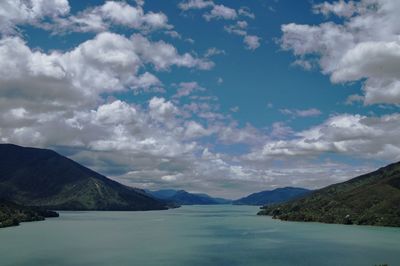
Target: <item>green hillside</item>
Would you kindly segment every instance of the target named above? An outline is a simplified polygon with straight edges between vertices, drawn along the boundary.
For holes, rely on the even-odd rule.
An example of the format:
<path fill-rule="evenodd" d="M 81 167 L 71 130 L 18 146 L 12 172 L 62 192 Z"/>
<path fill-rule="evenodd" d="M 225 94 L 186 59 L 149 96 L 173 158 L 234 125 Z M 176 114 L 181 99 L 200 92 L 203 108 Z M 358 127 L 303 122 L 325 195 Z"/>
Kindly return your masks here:
<path fill-rule="evenodd" d="M 265 206 L 259 213 L 259 215 L 270 215 L 281 220 L 302 221 L 314 221 L 328 223 L 357 224 L 362 225 L 396 226 L 400 226 L 400 163 L 395 163 L 382 168 L 374 172 L 357 177 L 345 182 L 329 186 L 314 192 L 298 199 L 282 204 L 270 206 Z"/>
<path fill-rule="evenodd" d="M 154 198 L 141 190 L 125 186 L 93 171 L 51 150 L 31 148 L 27 148 L 9 144 L 0 144 L 0 198 L 2 198 L 22 205 L 35 206 L 40 206 L 48 209 L 65 210 L 160 210 L 168 208 L 167 204 L 160 200 Z"/>
<path fill-rule="evenodd" d="M 0 228 L 2 227 L 15 226 L 22 222 L 39 221 L 43 220 L 47 217 L 59 217 L 58 213 L 52 211 L 48 211 L 41 209 L 30 207 L 26 207 L 2 200 L 0 200 Z"/>

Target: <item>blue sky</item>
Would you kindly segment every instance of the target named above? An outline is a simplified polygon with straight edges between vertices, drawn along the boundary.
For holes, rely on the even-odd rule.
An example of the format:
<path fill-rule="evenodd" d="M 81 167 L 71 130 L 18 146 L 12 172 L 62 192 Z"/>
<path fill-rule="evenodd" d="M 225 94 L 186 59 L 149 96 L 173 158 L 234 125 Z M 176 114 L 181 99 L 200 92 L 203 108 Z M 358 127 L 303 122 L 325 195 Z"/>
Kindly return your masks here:
<path fill-rule="evenodd" d="M 0 69 L 0 101 L 3 114 L 0 120 L 0 141 L 29 146 L 52 148 L 102 173 L 126 184 L 149 189 L 176 188 L 234 198 L 255 191 L 283 186 L 300 186 L 314 188 L 345 180 L 400 158 L 398 105 L 400 101 L 399 58 L 400 48 L 395 11 L 400 11 L 400 5 L 393 0 L 333 1 L 291 1 L 287 0 L 227 1 L 187 0 L 165 1 L 74 1 L 61 0 L 42 2 L 33 1 L 5 1 L 0 4 Z"/>

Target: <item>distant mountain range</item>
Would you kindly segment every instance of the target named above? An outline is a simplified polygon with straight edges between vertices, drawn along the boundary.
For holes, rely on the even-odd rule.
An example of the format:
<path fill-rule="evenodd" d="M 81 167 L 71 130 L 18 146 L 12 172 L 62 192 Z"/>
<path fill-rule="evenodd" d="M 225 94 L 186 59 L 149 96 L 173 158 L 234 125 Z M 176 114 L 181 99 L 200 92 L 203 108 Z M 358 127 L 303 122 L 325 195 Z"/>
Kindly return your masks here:
<path fill-rule="evenodd" d="M 225 204 L 230 204 L 231 200 L 220 198 L 214 198 L 206 194 L 194 193 L 190 193 L 184 190 L 165 189 L 161 190 L 154 191 L 146 190 L 146 192 L 150 194 L 156 198 L 172 202 L 176 204 L 183 205 L 202 205 Z"/>
<path fill-rule="evenodd" d="M 290 187 L 285 187 L 283 188 L 279 188 L 272 190 L 261 191 L 261 192 L 250 194 L 250 195 L 234 201 L 232 203 L 236 205 L 254 205 L 259 206 L 268 205 L 285 202 L 304 195 L 311 192 L 310 190 L 302 188 Z"/>
<path fill-rule="evenodd" d="M 162 210 L 179 205 L 243 204 L 252 205 L 265 205 L 259 213 L 261 215 L 270 215 L 281 220 L 306 221 L 314 221 L 330 223 L 359 224 L 393 226 L 400 226 L 400 162 L 389 165 L 371 173 L 360 176 L 345 182 L 333 185 L 314 191 L 310 191 L 306 189 L 289 187 L 255 193 L 243 198 L 233 201 L 220 198 L 214 198 L 206 194 L 192 193 L 182 190 L 173 189 L 153 191 L 146 191 L 125 186 L 91 170 L 53 151 L 45 149 L 27 148 L 9 144 L 0 144 L 0 227 L 17 224 L 23 221 L 40 220 L 47 216 L 55 216 L 55 212 L 48 212 L 43 209 L 64 210 Z"/>
<path fill-rule="evenodd" d="M 142 190 L 125 186 L 91 170 L 51 150 L 22 147 L 10 144 L 0 144 L 0 198 L 27 206 L 40 206 L 47 209 L 64 210 L 160 210 L 169 208 L 168 204 L 147 194 Z"/>
<path fill-rule="evenodd" d="M 400 163 L 394 163 L 378 170 L 352 179 L 342 183 L 332 185 L 315 191 L 298 199 L 284 203 L 271 206 L 267 206 L 258 214 L 263 215 L 270 215 L 276 218 L 284 220 L 301 221 L 314 221 L 328 223 L 337 223 L 367 225 L 394 226 L 400 226 Z"/>

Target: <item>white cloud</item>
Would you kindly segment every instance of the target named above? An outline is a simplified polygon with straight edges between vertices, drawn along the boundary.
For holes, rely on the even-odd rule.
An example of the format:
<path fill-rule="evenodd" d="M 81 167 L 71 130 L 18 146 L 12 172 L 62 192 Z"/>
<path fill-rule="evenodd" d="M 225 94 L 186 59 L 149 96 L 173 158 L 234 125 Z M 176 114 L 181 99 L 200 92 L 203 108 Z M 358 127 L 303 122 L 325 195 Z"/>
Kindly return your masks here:
<path fill-rule="evenodd" d="M 176 31 L 172 30 L 167 30 L 169 31 L 165 31 L 164 33 L 173 38 L 180 39 L 183 37 Z"/>
<path fill-rule="evenodd" d="M 178 114 L 178 110 L 171 101 L 166 101 L 164 98 L 154 97 L 149 102 L 150 115 L 154 120 L 158 120 L 165 121 L 165 119 L 170 119 L 174 117 L 174 116 Z"/>
<path fill-rule="evenodd" d="M 141 6 L 135 7 L 129 5 L 123 2 L 108 1 L 104 5 L 100 7 L 100 9 L 104 17 L 108 19 L 114 23 L 127 26 L 134 28 L 139 28 L 144 25 L 146 25 L 152 28 L 162 28 L 167 27 L 167 18 L 165 14 L 161 13 L 156 13 L 150 12 L 145 14 Z"/>
<path fill-rule="evenodd" d="M 136 34 L 129 38 L 117 34 L 105 32 L 98 35 L 94 38 L 86 41 L 66 52 L 54 51 L 46 53 L 39 50 L 31 50 L 20 37 L 7 37 L 0 39 L 0 105 L 2 110 L 6 110 L 22 108 L 28 113 L 38 113 L 43 115 L 40 119 L 48 116 L 48 111 L 53 113 L 92 108 L 103 102 L 103 97 L 118 92 L 124 91 L 141 92 L 163 92 L 162 84 L 158 78 L 144 69 L 148 64 L 153 65 L 156 70 L 164 70 L 174 66 L 206 68 L 212 65 L 211 61 L 196 58 L 188 53 L 180 55 L 174 46 L 164 42 L 151 42 L 144 37 Z M 146 49 L 157 50 L 157 53 L 149 53 Z M 38 119 L 36 116 L 31 119 Z"/>
<path fill-rule="evenodd" d="M 207 21 L 216 20 L 232 20 L 237 23 L 230 25 L 224 25 L 224 30 L 229 33 L 238 35 L 243 37 L 243 41 L 247 50 L 254 50 L 260 47 L 260 42 L 261 38 L 259 36 L 247 34 L 247 30 L 248 24 L 245 20 L 239 20 L 237 19 L 245 17 L 253 19 L 256 17 L 255 16 L 248 7 L 242 7 L 238 10 L 231 8 L 221 4 L 221 5 L 216 4 L 212 1 L 196 0 L 190 0 L 179 3 L 178 6 L 182 11 L 187 11 L 191 9 L 203 9 L 210 8 L 210 10 L 202 15 Z"/>
<path fill-rule="evenodd" d="M 298 59 L 294 61 L 291 65 L 292 66 L 297 66 L 304 69 L 305 70 L 310 71 L 313 67 L 313 66 L 312 62 L 306 60 Z"/>
<path fill-rule="evenodd" d="M 29 0 L 25 1 L 21 0 L 4 0 L 0 2 L 0 32 L 4 34 L 8 34 L 15 33 L 16 29 L 16 26 L 24 24 L 35 24 L 46 17 L 54 18 L 60 16 L 65 15 L 69 13 L 70 7 L 67 0 L 56 0 L 52 1 L 42 0 Z"/>
<path fill-rule="evenodd" d="M 229 33 L 238 35 L 243 37 L 243 41 L 245 44 L 246 49 L 253 50 L 257 49 L 261 44 L 260 45 L 261 38 L 255 35 L 249 35 L 247 31 L 248 23 L 245 21 L 237 21 L 236 24 L 225 26 L 224 29 Z"/>
<path fill-rule="evenodd" d="M 178 6 L 181 9 L 185 11 L 192 9 L 203 9 L 205 8 L 214 6 L 214 5 L 213 1 L 199 0 L 187 0 L 189 1 L 179 3 Z"/>
<path fill-rule="evenodd" d="M 248 144 L 252 144 L 253 145 L 262 143 L 266 138 L 261 132 L 250 124 L 246 124 L 243 128 L 238 126 L 237 122 L 232 122 L 228 125 L 220 123 L 216 123 L 211 129 L 218 135 L 218 140 L 225 144 L 233 144 L 237 143 Z"/>
<path fill-rule="evenodd" d="M 186 0 L 188 1 L 183 1 L 178 4 L 179 8 L 184 11 L 193 10 L 198 10 L 203 9 L 210 8 L 211 10 L 202 16 L 207 20 L 218 19 L 222 19 L 229 20 L 236 19 L 239 15 L 253 19 L 255 18 L 255 16 L 248 7 L 242 7 L 238 10 L 231 8 L 221 4 L 216 4 L 212 1 L 202 0 Z"/>
<path fill-rule="evenodd" d="M 253 152 L 248 158 L 255 159 L 265 159 L 273 157 L 313 156 L 325 153 L 334 153 L 354 156 L 360 158 L 370 158 L 386 160 L 400 160 L 400 143 L 398 140 L 397 135 L 400 129 L 400 114 L 385 115 L 380 117 L 371 117 L 359 115 L 342 114 L 331 117 L 323 123 L 306 130 L 294 133 L 291 139 L 285 140 L 267 141 L 261 150 Z"/>
<path fill-rule="evenodd" d="M 211 68 L 215 65 L 213 63 L 207 59 L 201 59 L 193 57 L 191 54 L 187 53 L 180 55 L 177 51 L 175 47 L 163 41 L 151 42 L 143 36 L 138 34 L 134 34 L 131 39 L 135 45 L 135 50 L 141 57 L 144 62 L 153 64 L 157 70 L 167 70 L 170 66 L 174 65 L 184 67 L 193 67 L 206 70 Z"/>
<path fill-rule="evenodd" d="M 342 83 L 358 81 L 363 82 L 364 104 L 374 104 L 381 103 L 396 104 L 400 103 L 400 75 L 399 71 L 400 45 L 398 34 L 400 28 L 397 22 L 400 9 L 400 2 L 395 0 L 383 0 L 344 1 L 340 0 L 331 3 L 325 2 L 314 6 L 314 11 L 326 15 L 333 14 L 344 18 L 344 22 L 328 22 L 313 26 L 308 25 L 288 24 L 282 26 L 283 35 L 281 44 L 283 49 L 290 50 L 304 62 L 311 58 L 311 60 L 318 58 L 320 67 L 323 74 L 330 75 L 331 81 L 335 83 Z"/>
<path fill-rule="evenodd" d="M 184 134 L 185 138 L 186 139 L 190 139 L 197 138 L 210 135 L 213 132 L 210 130 L 205 129 L 202 125 L 194 121 L 188 121 L 190 122 L 186 123 L 186 129 Z"/>
<path fill-rule="evenodd" d="M 347 2 L 343 0 L 339 0 L 331 3 L 327 2 L 320 3 L 313 6 L 313 10 L 316 14 L 320 13 L 326 16 L 332 14 L 336 15 L 340 17 L 351 17 L 356 11 L 357 13 L 357 4 L 353 1 L 349 1 Z"/>
<path fill-rule="evenodd" d="M 54 147 L 61 150 L 67 149 L 74 159 L 130 185 L 152 188 L 175 187 L 229 196 L 248 193 L 261 189 L 289 185 L 317 187 L 366 171 L 366 167 L 356 167 L 332 162 L 305 160 L 323 152 L 372 158 L 394 159 L 400 148 L 396 136 L 400 118 L 396 114 L 379 117 L 371 117 L 356 115 L 336 115 L 321 124 L 298 133 L 284 123 L 274 123 L 270 128 L 258 129 L 249 124 L 242 126 L 232 118 L 233 113 L 225 114 L 219 110 L 218 99 L 195 82 L 182 82 L 176 85 L 177 93 L 172 97 L 156 95 L 139 104 L 116 99 L 121 92 L 137 93 L 145 91 L 159 92 L 163 90 L 161 81 L 154 74 L 159 71 L 173 71 L 175 67 L 210 69 L 213 65 L 208 57 L 225 52 L 211 47 L 202 59 L 194 53 L 181 53 L 172 45 L 163 41 L 154 41 L 144 36 L 148 31 L 160 29 L 174 37 L 178 36 L 163 13 L 143 12 L 144 1 L 136 0 L 136 7 L 122 1 L 107 2 L 70 16 L 67 1 L 55 1 L 47 5 L 41 5 L 47 1 L 9 1 L 0 3 L 0 9 L 7 5 L 15 5 L 4 14 L 0 12 L 1 33 L 14 34 L 19 25 L 27 24 L 59 31 L 49 23 L 56 22 L 58 27 L 66 26 L 68 31 L 103 32 L 66 51 L 42 50 L 28 46 L 21 37 L 1 37 L 0 45 L 0 142 L 10 142 L 27 146 Z M 333 38 L 341 45 L 351 39 L 351 34 L 342 35 L 345 27 L 327 23 L 323 31 L 319 27 L 291 28 L 314 38 L 305 46 L 300 43 L 295 47 L 300 60 L 307 60 L 307 52 L 316 53 L 327 47 L 331 59 L 342 53 L 345 60 L 321 61 L 332 76 L 337 72 L 337 83 L 366 77 L 360 72 L 369 74 L 365 89 L 374 99 L 387 97 L 378 90 L 383 81 L 390 81 L 394 92 L 389 98 L 396 99 L 396 66 L 396 40 L 376 42 L 369 46 L 353 46 L 337 51 L 328 45 Z M 242 36 L 250 48 L 257 48 L 261 38 L 248 34 L 249 23 L 243 19 L 255 16 L 246 7 L 236 10 L 208 1 L 192 0 L 181 6 L 182 10 L 203 9 L 213 19 L 230 20 L 233 25 L 225 27 L 228 32 Z M 122 26 L 143 32 L 129 37 L 104 31 L 111 30 L 115 26 Z M 393 59 L 387 67 L 388 78 L 382 81 L 379 70 L 380 58 Z M 292 116 L 309 116 L 319 114 L 315 109 L 289 109 Z M 373 63 L 356 59 L 362 56 L 365 48 L 377 59 Z M 23 4 L 36 2 L 38 8 L 15 10 L 16 2 Z M 294 50 L 292 37 L 285 48 Z M 330 13 L 339 13 L 336 8 L 324 7 Z M 349 19 L 364 11 L 359 7 Z M 341 65 L 341 70 L 332 68 L 333 62 Z M 232 149 L 239 154 L 218 151 Z M 356 61 L 358 66 L 345 69 Z M 232 107 L 231 112 L 239 111 L 238 107 Z M 344 55 L 350 50 L 352 55 Z M 351 51 L 354 47 L 360 51 Z M 222 77 L 216 81 L 222 83 Z"/>
<path fill-rule="evenodd" d="M 224 27 L 225 31 L 229 32 L 227 33 L 235 34 L 241 36 L 246 36 L 247 34 L 247 30 L 246 30 L 248 25 L 246 21 L 237 21 L 236 24 L 227 26 Z"/>
<path fill-rule="evenodd" d="M 137 111 L 134 107 L 130 106 L 126 103 L 119 100 L 117 100 L 109 104 L 100 105 L 95 113 L 94 120 L 96 123 L 103 124 L 121 124 L 126 123 L 128 124 L 133 121 L 137 115 Z"/>
<path fill-rule="evenodd" d="M 160 86 L 160 81 L 153 75 L 147 72 L 139 74 L 143 61 L 149 60 L 138 53 L 136 48 L 139 44 L 134 39 L 128 39 L 120 35 L 111 33 L 101 33 L 93 39 L 82 43 L 70 51 L 63 53 L 57 51 L 46 53 L 39 51 L 32 51 L 20 37 L 8 37 L 0 40 L 0 73 L 1 95 L 6 95 L 12 91 L 14 99 L 39 100 L 45 105 L 61 106 L 68 105 L 92 104 L 99 100 L 99 94 L 108 93 L 130 89 L 135 90 L 148 90 L 153 86 Z M 170 60 L 163 65 L 172 65 L 179 62 L 174 61 L 171 55 Z M 180 57 L 176 52 L 173 56 Z"/>
<path fill-rule="evenodd" d="M 213 19 L 219 19 L 232 20 L 237 18 L 237 14 L 236 10 L 223 5 L 214 5 L 212 9 L 209 13 L 204 14 L 203 17 L 208 21 L 212 20 Z"/>
<path fill-rule="evenodd" d="M 158 188 L 164 185 L 193 189 L 215 193 L 238 193 L 235 189 L 229 192 L 223 189 L 222 184 L 232 182 L 237 185 L 244 180 L 258 180 L 259 172 L 233 162 L 229 156 L 221 155 L 208 151 L 208 156 L 203 156 L 204 147 L 198 142 L 199 138 L 216 134 L 225 143 L 246 143 L 249 139 L 256 140 L 255 133 L 256 129 L 249 127 L 242 129 L 235 124 L 225 125 L 221 122 L 208 126 L 190 118 L 181 117 L 182 109 L 165 98 L 154 97 L 145 105 L 135 105 L 119 100 L 115 100 L 102 104 L 97 107 L 78 110 L 70 109 L 56 112 L 48 111 L 35 111 L 22 108 L 15 108 L 0 115 L 0 122 L 2 126 L 0 133 L 0 141 L 32 146 L 48 147 L 53 145 L 74 148 L 74 154 L 73 158 L 105 174 L 115 173 L 124 174 L 116 179 L 130 185 L 147 186 L 154 188 Z"/>
<path fill-rule="evenodd" d="M 253 35 L 246 35 L 244 38 L 244 43 L 246 44 L 246 48 L 252 50 L 254 50 L 260 47 L 260 37 Z"/>
<path fill-rule="evenodd" d="M 351 105 L 355 103 L 356 102 L 362 102 L 364 101 L 364 97 L 361 95 L 355 94 L 351 94 L 353 95 L 348 96 L 345 103 L 348 105 Z"/>
<path fill-rule="evenodd" d="M 238 14 L 242 16 L 249 17 L 247 18 L 255 19 L 255 17 L 254 13 L 252 13 L 248 7 L 242 7 L 238 10 Z"/>
<path fill-rule="evenodd" d="M 318 116 L 322 114 L 323 113 L 319 110 L 315 108 L 305 109 L 290 109 L 284 108 L 286 109 L 280 109 L 281 114 L 290 115 L 294 117 L 307 117 Z"/>
<path fill-rule="evenodd" d="M 197 82 L 181 82 L 179 85 L 179 87 L 176 94 L 172 97 L 175 98 L 180 98 L 185 96 L 189 96 L 191 94 L 195 91 L 205 91 L 205 88 L 201 87 Z"/>
<path fill-rule="evenodd" d="M 284 139 L 293 134 L 294 132 L 291 127 L 287 126 L 284 122 L 274 122 L 272 125 L 271 136 L 272 138 L 277 139 Z"/>
<path fill-rule="evenodd" d="M 207 49 L 207 50 L 204 55 L 204 57 L 211 57 L 217 55 L 224 55 L 226 54 L 225 50 L 222 50 L 215 47 L 214 47 Z"/>
<path fill-rule="evenodd" d="M 54 23 L 42 25 L 46 28 L 58 32 L 66 32 L 70 31 L 85 32 L 99 32 L 108 30 L 113 25 L 123 26 L 144 31 L 162 29 L 172 29 L 173 27 L 168 24 L 168 19 L 165 14 L 160 12 L 156 13 L 152 12 L 145 13 L 141 4 L 133 6 L 121 1 L 106 1 L 103 5 L 89 8 L 76 14 L 63 18 L 58 18 L 54 20 Z"/>

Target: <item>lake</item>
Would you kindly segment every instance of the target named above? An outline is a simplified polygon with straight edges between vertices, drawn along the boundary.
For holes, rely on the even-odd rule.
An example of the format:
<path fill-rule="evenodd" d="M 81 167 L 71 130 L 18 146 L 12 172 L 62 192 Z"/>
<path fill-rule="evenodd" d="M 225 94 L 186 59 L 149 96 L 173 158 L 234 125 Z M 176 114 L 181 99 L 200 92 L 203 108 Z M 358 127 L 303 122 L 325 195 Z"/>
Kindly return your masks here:
<path fill-rule="evenodd" d="M 400 229 L 368 226 L 353 226 L 312 223 L 284 222 L 265 217 L 255 216 L 259 208 L 250 206 L 213 205 L 215 206 L 184 206 L 178 209 L 163 211 L 137 212 L 60 212 L 61 217 L 39 222 L 24 223 L 20 226 L 0 229 L 0 266 L 31 265 L 143 265 L 277 265 L 372 265 L 379 264 L 400 265 Z"/>

